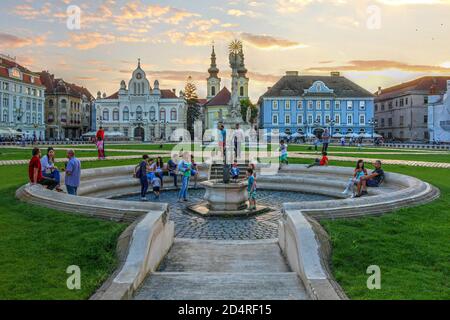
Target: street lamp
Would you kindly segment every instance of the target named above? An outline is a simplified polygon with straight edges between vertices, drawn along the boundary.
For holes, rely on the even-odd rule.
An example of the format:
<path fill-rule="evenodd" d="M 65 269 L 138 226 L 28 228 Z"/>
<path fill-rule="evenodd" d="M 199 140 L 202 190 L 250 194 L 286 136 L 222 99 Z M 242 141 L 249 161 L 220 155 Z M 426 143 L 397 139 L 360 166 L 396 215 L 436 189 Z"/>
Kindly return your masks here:
<path fill-rule="evenodd" d="M 374 118 L 372 118 L 372 119 L 368 121 L 368 123 L 372 128 L 372 140 L 374 140 L 375 128 L 378 124 L 378 120 L 377 120 Z"/>

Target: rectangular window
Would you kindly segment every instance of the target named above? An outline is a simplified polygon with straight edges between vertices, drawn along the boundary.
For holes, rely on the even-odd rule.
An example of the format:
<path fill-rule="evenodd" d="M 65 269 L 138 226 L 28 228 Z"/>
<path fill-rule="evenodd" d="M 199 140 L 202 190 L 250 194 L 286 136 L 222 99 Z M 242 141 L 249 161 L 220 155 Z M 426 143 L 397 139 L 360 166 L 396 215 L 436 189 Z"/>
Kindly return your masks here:
<path fill-rule="evenodd" d="M 318 124 L 320 124 L 321 126 L 322 122 L 322 118 L 321 115 L 317 115 L 316 118 L 317 125 Z"/>
<path fill-rule="evenodd" d="M 359 124 L 363 126 L 365 125 L 365 115 L 363 114 L 362 113 L 359 117 Z"/>
<path fill-rule="evenodd" d="M 336 111 L 340 111 L 341 109 L 341 102 L 340 101 L 336 101 L 335 104 L 335 109 Z"/>
<path fill-rule="evenodd" d="M 291 104 L 289 100 L 285 101 L 285 110 L 291 110 Z"/>
<path fill-rule="evenodd" d="M 297 115 L 297 124 L 299 125 L 303 125 L 303 115 Z"/>
<path fill-rule="evenodd" d="M 424 99 L 424 104 L 427 105 L 428 103 L 428 96 L 425 96 Z"/>
<path fill-rule="evenodd" d="M 348 114 L 347 117 L 347 125 L 353 125 L 353 116 L 352 114 Z"/>
<path fill-rule="evenodd" d="M 404 124 L 404 116 L 400 116 L 400 126 L 403 126 Z"/>
<path fill-rule="evenodd" d="M 326 125 L 330 124 L 331 120 L 331 115 L 330 114 L 326 114 L 325 117 L 325 124 L 328 124 Z"/>
<path fill-rule="evenodd" d="M 272 105 L 272 109 L 274 110 L 278 110 L 278 101 L 273 101 Z"/>
<path fill-rule="evenodd" d="M 285 124 L 287 125 L 291 125 L 291 116 L 289 115 L 285 115 Z"/>
<path fill-rule="evenodd" d="M 129 132 L 128 128 L 124 128 L 123 131 L 124 134 L 127 138 L 129 133 Z"/>
<path fill-rule="evenodd" d="M 381 127 L 384 128 L 385 126 L 385 120 L 383 117 L 381 120 Z"/>
<path fill-rule="evenodd" d="M 321 110 L 322 108 L 322 106 L 321 101 L 317 101 L 316 104 L 316 110 Z"/>
<path fill-rule="evenodd" d="M 331 102 L 329 101 L 325 101 L 325 110 L 329 111 L 331 108 Z"/>
<path fill-rule="evenodd" d="M 360 101 L 360 105 L 359 108 L 361 111 L 365 111 L 366 107 L 365 101 Z"/>
<path fill-rule="evenodd" d="M 393 126 L 393 120 L 394 119 L 390 118 L 388 120 L 388 126 L 391 127 Z"/>
<path fill-rule="evenodd" d="M 336 125 L 340 125 L 341 121 L 340 120 L 340 114 L 335 114 L 335 123 Z"/>
<path fill-rule="evenodd" d="M 403 107 L 404 105 L 404 100 L 402 97 L 400 100 L 400 107 Z"/>
<path fill-rule="evenodd" d="M 272 124 L 274 125 L 278 125 L 278 114 L 273 114 L 272 117 Z"/>
<path fill-rule="evenodd" d="M 297 104 L 297 109 L 302 110 L 303 110 L 303 105 L 302 101 L 298 101 Z"/>
<path fill-rule="evenodd" d="M 308 116 L 307 120 L 309 125 L 312 125 L 313 123 L 313 115 L 312 114 L 308 114 Z"/>
<path fill-rule="evenodd" d="M 313 101 L 308 101 L 308 110 L 313 110 Z"/>
<path fill-rule="evenodd" d="M 425 115 L 424 118 L 424 123 L 427 124 L 428 122 L 428 115 Z"/>
<path fill-rule="evenodd" d="M 352 111 L 353 109 L 353 102 L 352 101 L 348 101 L 347 104 L 347 109 L 348 111 Z"/>

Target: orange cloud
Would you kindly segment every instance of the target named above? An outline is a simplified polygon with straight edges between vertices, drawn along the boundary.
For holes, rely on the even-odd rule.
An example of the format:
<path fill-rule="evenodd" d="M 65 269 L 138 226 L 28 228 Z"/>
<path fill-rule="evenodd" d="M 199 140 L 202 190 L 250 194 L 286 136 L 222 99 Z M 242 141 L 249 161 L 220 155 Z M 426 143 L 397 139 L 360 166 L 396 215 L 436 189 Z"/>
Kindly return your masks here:
<path fill-rule="evenodd" d="M 295 41 L 293 41 L 279 38 L 271 36 L 265 35 L 258 35 L 247 33 L 241 33 L 241 36 L 244 41 L 253 46 L 262 49 L 275 49 L 279 48 L 283 49 L 298 48 L 303 48 L 308 46 Z"/>
<path fill-rule="evenodd" d="M 450 72 L 450 68 L 447 68 L 442 66 L 426 65 L 422 65 L 410 64 L 402 62 L 387 60 L 352 60 L 354 61 L 349 61 L 347 65 L 336 66 L 318 67 L 313 67 L 306 70 L 311 71 L 321 71 L 325 72 L 336 71 L 377 71 L 389 69 L 395 69 L 403 71 L 412 72 Z"/>
<path fill-rule="evenodd" d="M 47 35 L 46 37 L 46 35 L 33 37 L 34 38 L 26 37 L 24 38 L 9 34 L 0 32 L 0 48 L 5 49 L 12 49 L 21 48 L 29 46 L 43 46 L 46 42 Z"/>

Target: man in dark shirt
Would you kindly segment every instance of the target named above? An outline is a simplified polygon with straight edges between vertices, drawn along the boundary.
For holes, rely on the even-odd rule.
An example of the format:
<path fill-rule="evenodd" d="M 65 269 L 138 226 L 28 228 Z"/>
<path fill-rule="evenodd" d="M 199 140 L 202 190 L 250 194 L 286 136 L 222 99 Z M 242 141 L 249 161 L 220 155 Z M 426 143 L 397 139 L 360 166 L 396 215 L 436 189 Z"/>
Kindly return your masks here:
<path fill-rule="evenodd" d="M 371 187 L 374 188 L 379 187 L 384 180 L 384 172 L 382 169 L 382 164 L 380 160 L 377 160 L 374 164 L 375 169 L 372 173 L 371 175 L 361 177 L 360 181 L 358 184 L 358 188 L 357 197 L 368 194 L 367 189 L 367 187 Z"/>
<path fill-rule="evenodd" d="M 29 163 L 29 167 L 28 171 L 30 183 L 33 185 L 38 184 L 42 185 L 47 187 L 47 189 L 52 190 L 56 187 L 58 183 L 53 179 L 47 178 L 48 177 L 43 177 L 42 172 L 42 168 L 40 159 L 41 153 L 39 148 L 34 148 L 32 152 L 32 158 Z"/>

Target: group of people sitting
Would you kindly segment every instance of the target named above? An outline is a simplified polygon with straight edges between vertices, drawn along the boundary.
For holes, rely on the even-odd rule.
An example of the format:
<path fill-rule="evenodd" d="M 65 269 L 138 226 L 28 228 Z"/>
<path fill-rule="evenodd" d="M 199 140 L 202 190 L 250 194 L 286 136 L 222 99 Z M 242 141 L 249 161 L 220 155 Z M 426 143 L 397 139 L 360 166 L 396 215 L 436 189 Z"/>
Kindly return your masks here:
<path fill-rule="evenodd" d="M 191 177 L 194 177 L 194 188 L 197 188 L 198 174 L 199 176 L 198 168 L 193 156 L 188 153 L 185 153 L 180 156 L 182 160 L 178 161 L 179 157 L 171 158 L 166 165 L 160 156 L 156 160 L 146 155 L 143 156 L 143 160 L 135 168 L 134 177 L 140 180 L 141 186 L 141 201 L 147 201 L 147 193 L 150 185 L 152 185 L 155 198 L 157 200 L 159 199 L 163 187 L 164 179 L 164 175 L 173 177 L 174 187 L 178 189 L 178 177 L 181 177 L 182 185 L 179 194 L 179 201 L 188 201 L 188 189 Z"/>
<path fill-rule="evenodd" d="M 365 168 L 365 164 L 363 160 L 359 160 L 354 171 L 353 177 L 349 179 L 347 187 L 342 193 L 346 195 L 351 195 L 354 199 L 368 194 L 367 187 L 375 188 L 380 187 L 383 182 L 384 182 L 385 176 L 384 172 L 382 168 L 382 164 L 380 160 L 375 161 L 373 165 L 375 168 L 371 174 L 368 174 L 368 172 Z M 354 191 L 356 186 L 356 192 Z"/>
<path fill-rule="evenodd" d="M 45 156 L 41 158 L 41 150 L 35 147 L 32 151 L 32 157 L 29 163 L 29 178 L 30 184 L 34 185 L 38 184 L 42 185 L 49 190 L 55 190 L 59 192 L 64 192 L 61 186 L 61 171 L 66 172 L 65 173 L 65 180 L 64 180 L 66 188 L 68 194 L 73 195 L 77 195 L 79 184 L 80 186 L 81 168 L 81 163 L 75 156 L 74 150 L 70 149 L 66 153 L 68 160 L 61 170 L 55 165 L 55 148 L 49 147 Z"/>

